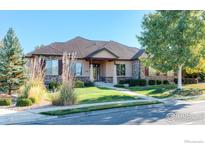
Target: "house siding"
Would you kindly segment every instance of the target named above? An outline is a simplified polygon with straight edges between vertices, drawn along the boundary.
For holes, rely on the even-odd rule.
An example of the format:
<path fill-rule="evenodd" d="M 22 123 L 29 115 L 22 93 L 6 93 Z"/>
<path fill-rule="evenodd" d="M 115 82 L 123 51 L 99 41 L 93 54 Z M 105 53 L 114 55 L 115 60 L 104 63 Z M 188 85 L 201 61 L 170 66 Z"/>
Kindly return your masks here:
<path fill-rule="evenodd" d="M 113 80 L 113 76 L 114 64 L 125 64 L 125 76 L 117 76 L 118 82 L 121 80 L 130 79 L 140 79 L 138 78 L 149 80 L 167 80 L 171 82 L 173 82 L 173 81 L 176 76 L 174 76 L 174 73 L 168 73 L 167 75 L 160 73 L 160 75 L 155 75 L 146 74 L 145 67 L 139 60 L 129 60 L 131 61 L 125 60 L 93 60 L 92 63 L 95 64 L 100 64 L 100 80 L 107 82 L 111 82 L 111 84 Z M 58 56 L 44 56 L 45 60 L 50 59 L 58 59 L 59 61 L 59 75 L 46 75 L 45 78 L 45 83 L 47 84 L 52 81 L 62 82 L 61 76 L 62 72 L 62 57 Z M 82 64 L 82 75 L 80 76 L 76 76 L 76 79 L 79 80 L 85 81 L 89 81 L 90 69 L 90 61 L 81 59 L 78 59 L 75 61 Z M 33 59 L 32 57 L 30 60 L 30 63 L 28 63 L 28 67 L 29 66 L 32 64 L 31 62 Z"/>

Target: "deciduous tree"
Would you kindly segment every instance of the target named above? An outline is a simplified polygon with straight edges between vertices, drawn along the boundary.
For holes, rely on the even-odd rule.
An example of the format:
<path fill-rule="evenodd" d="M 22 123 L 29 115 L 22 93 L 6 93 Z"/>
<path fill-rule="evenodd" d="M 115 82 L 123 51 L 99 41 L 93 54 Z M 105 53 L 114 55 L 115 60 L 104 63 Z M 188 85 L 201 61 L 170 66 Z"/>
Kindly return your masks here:
<path fill-rule="evenodd" d="M 187 67 L 189 68 L 193 68 L 199 64 L 200 60 L 204 55 L 205 43 L 204 45 L 205 39 L 205 11 L 156 11 L 152 13 L 144 16 L 142 27 L 143 30 L 141 34 L 138 38 L 142 46 L 145 50 L 147 54 L 147 57 L 145 61 L 147 64 L 156 69 L 163 72 L 167 72 L 172 70 L 174 71 L 178 71 L 178 89 L 182 89 L 182 69 Z"/>

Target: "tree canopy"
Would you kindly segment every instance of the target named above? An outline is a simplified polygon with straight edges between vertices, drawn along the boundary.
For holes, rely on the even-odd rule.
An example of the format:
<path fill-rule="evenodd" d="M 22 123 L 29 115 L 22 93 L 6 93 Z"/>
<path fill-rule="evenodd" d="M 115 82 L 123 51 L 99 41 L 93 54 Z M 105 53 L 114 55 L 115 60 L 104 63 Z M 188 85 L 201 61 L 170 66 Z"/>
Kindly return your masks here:
<path fill-rule="evenodd" d="M 142 28 L 143 30 L 141 34 L 138 38 L 143 48 L 145 49 L 147 56 L 145 63 L 150 66 L 162 72 L 167 72 L 172 70 L 174 71 L 178 71 L 178 79 L 181 72 L 182 67 L 185 68 L 192 68 L 196 67 L 199 63 L 201 59 L 205 54 L 205 11 L 155 11 L 155 12 L 144 16 L 142 24 Z"/>

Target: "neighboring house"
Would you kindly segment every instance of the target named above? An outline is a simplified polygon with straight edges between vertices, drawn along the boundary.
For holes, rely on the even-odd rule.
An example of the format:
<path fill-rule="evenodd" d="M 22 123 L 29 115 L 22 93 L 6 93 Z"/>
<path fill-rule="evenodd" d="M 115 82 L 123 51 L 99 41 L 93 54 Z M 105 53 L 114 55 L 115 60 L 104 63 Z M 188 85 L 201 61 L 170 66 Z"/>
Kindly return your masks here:
<path fill-rule="evenodd" d="M 84 81 L 98 81 L 111 82 L 115 85 L 119 80 L 130 79 L 152 79 L 167 80 L 172 81 L 174 78 L 174 73 L 170 73 L 164 74 L 157 72 L 151 68 L 147 68 L 143 66 L 139 59 L 144 53 L 144 51 L 134 47 L 129 47 L 125 45 L 112 41 L 101 41 L 89 40 L 81 37 L 77 37 L 73 39 L 66 42 L 56 42 L 46 46 L 44 46 L 30 53 L 28 53 L 26 57 L 30 59 L 31 61 L 35 58 L 40 56 L 45 58 L 45 65 L 46 75 L 45 79 L 46 83 L 50 82 L 51 80 L 60 81 L 62 72 L 62 56 L 64 52 L 73 53 L 74 51 L 77 55 L 77 60 L 75 66 L 74 72 L 77 79 Z"/>

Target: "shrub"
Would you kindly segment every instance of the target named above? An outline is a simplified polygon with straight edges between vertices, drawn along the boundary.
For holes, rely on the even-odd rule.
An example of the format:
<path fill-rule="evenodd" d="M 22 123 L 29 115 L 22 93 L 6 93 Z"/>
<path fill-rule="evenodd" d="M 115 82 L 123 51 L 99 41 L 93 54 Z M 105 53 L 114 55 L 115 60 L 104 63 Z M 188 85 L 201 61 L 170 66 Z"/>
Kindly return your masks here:
<path fill-rule="evenodd" d="M 149 80 L 148 83 L 150 85 L 155 85 L 155 80 Z"/>
<path fill-rule="evenodd" d="M 59 83 L 55 81 L 51 81 L 48 85 L 48 88 L 49 90 L 54 92 L 58 90 L 60 86 L 60 83 Z"/>
<path fill-rule="evenodd" d="M 183 81 L 184 84 L 197 84 L 198 83 L 198 79 L 196 78 L 184 78 Z"/>
<path fill-rule="evenodd" d="M 84 86 L 84 82 L 79 80 L 78 80 L 76 81 L 75 82 L 75 88 L 83 88 Z"/>
<path fill-rule="evenodd" d="M 140 80 L 134 79 L 130 79 L 132 80 L 128 80 L 128 83 L 130 87 L 135 86 L 141 85 L 140 84 Z"/>
<path fill-rule="evenodd" d="M 140 79 L 139 82 L 139 86 L 146 86 L 147 85 L 147 81 L 144 79 Z"/>
<path fill-rule="evenodd" d="M 114 87 L 123 88 L 126 86 L 123 84 L 117 84 L 115 85 L 114 86 Z"/>
<path fill-rule="evenodd" d="M 88 82 L 84 82 L 84 86 L 87 87 L 93 87 L 94 85 L 94 83 L 90 81 L 86 81 Z"/>
<path fill-rule="evenodd" d="M 12 99 L 10 98 L 0 98 L 0 106 L 10 106 L 12 103 Z"/>
<path fill-rule="evenodd" d="M 147 82 L 145 79 L 129 79 L 125 80 L 121 80 L 120 79 L 119 84 L 129 84 L 130 87 L 135 86 L 146 86 Z"/>
<path fill-rule="evenodd" d="M 124 80 L 120 80 L 119 83 L 120 84 L 125 84 L 125 81 Z"/>
<path fill-rule="evenodd" d="M 22 107 L 25 106 L 31 106 L 33 104 L 31 100 L 27 98 L 18 98 L 17 101 L 16 106 Z"/>
<path fill-rule="evenodd" d="M 33 97 L 29 97 L 29 98 L 32 102 L 34 105 L 36 103 L 36 99 Z"/>
<path fill-rule="evenodd" d="M 163 80 L 163 84 L 169 84 L 169 81 L 167 80 Z"/>
<path fill-rule="evenodd" d="M 163 84 L 162 83 L 162 81 L 160 80 L 156 80 L 156 84 L 159 85 Z"/>

